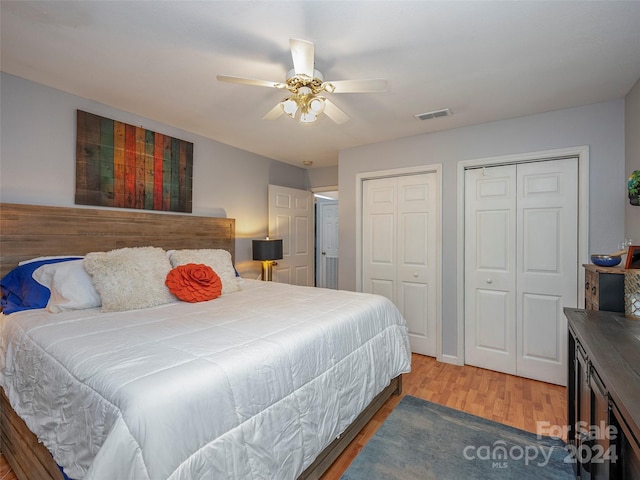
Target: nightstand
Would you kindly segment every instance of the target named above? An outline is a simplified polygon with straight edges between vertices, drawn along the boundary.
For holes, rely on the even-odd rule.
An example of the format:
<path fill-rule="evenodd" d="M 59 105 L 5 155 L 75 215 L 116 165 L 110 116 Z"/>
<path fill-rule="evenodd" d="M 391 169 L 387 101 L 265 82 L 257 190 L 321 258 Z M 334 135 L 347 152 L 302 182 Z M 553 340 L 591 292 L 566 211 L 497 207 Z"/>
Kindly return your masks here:
<path fill-rule="evenodd" d="M 625 269 L 617 267 L 602 267 L 592 264 L 585 264 L 585 306 L 585 310 L 599 310 L 617 312 L 625 312 L 624 297 L 624 277 Z"/>

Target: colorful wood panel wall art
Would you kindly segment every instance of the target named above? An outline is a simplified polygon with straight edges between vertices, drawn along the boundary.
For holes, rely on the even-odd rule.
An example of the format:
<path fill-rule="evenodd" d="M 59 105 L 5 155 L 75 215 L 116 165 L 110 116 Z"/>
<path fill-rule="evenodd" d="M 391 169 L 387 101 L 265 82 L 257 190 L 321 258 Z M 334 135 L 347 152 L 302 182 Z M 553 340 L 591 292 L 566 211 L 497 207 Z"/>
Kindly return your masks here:
<path fill-rule="evenodd" d="M 161 210 L 192 213 L 192 203 L 193 143 L 177 139 L 152 131 L 78 110 L 77 115 L 76 160 L 76 204 L 154 210 Z"/>

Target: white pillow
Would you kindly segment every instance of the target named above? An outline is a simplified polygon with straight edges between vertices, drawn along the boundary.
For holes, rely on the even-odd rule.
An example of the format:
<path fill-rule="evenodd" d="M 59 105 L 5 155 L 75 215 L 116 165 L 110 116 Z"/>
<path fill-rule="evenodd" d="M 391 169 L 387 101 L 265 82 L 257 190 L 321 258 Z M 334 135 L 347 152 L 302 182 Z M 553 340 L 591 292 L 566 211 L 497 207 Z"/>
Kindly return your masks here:
<path fill-rule="evenodd" d="M 170 261 L 173 268 L 189 263 L 204 264 L 210 266 L 220 278 L 222 282 L 222 294 L 226 294 L 236 292 L 240 290 L 240 288 L 232 262 L 231 254 L 227 251 L 222 249 L 185 249 L 171 252 L 170 257 Z"/>
<path fill-rule="evenodd" d="M 124 248 L 107 252 L 94 252 L 87 254 L 82 264 L 92 278 L 93 283 L 101 298 L 102 312 L 130 310 L 145 308 L 177 301 L 165 284 L 166 276 L 171 269 L 171 265 L 164 250 L 154 247 L 136 247 L 132 248 Z"/>
<path fill-rule="evenodd" d="M 36 269 L 32 275 L 35 280 L 49 289 L 51 293 L 46 309 L 53 313 L 57 313 L 68 310 L 78 310 L 99 307 L 101 303 L 101 299 L 92 282 L 91 278 L 82 265 L 83 259 L 44 265 Z"/>

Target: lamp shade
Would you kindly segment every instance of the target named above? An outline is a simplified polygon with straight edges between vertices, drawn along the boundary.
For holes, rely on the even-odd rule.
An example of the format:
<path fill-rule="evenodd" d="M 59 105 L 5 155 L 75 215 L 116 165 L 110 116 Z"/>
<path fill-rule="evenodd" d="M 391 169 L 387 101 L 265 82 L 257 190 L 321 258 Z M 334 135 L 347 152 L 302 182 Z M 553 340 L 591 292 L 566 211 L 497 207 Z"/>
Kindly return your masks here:
<path fill-rule="evenodd" d="M 260 240 L 252 240 L 252 246 L 253 260 L 265 261 L 266 260 L 277 260 L 283 258 L 283 239 L 262 239 Z"/>

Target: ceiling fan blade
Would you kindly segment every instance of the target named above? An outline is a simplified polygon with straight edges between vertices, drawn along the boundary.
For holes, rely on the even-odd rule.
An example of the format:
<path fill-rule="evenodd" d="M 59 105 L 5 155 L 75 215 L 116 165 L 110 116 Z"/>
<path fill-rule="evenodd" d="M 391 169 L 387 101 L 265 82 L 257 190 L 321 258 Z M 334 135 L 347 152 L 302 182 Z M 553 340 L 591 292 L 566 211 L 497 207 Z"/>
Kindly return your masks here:
<path fill-rule="evenodd" d="M 223 82 L 244 84 L 256 86 L 261 86 L 281 89 L 286 87 L 286 85 L 282 83 L 263 80 L 242 77 L 223 75 L 217 75 L 217 80 Z"/>
<path fill-rule="evenodd" d="M 382 93 L 388 91 L 388 82 L 384 79 L 365 79 L 361 80 L 343 80 L 326 82 L 334 87 L 333 91 L 327 89 L 327 91 L 334 93 Z"/>
<path fill-rule="evenodd" d="M 338 107 L 334 103 L 327 99 L 324 99 L 324 113 L 334 122 L 339 125 L 344 123 L 349 120 L 349 116 Z"/>
<path fill-rule="evenodd" d="M 282 109 L 281 103 L 278 103 L 268 113 L 264 115 L 263 120 L 274 120 L 280 117 L 284 112 L 283 107 Z"/>
<path fill-rule="evenodd" d="M 290 45 L 294 68 L 295 75 L 305 75 L 311 78 L 314 77 L 314 43 L 304 40 L 291 38 L 290 41 Z"/>

